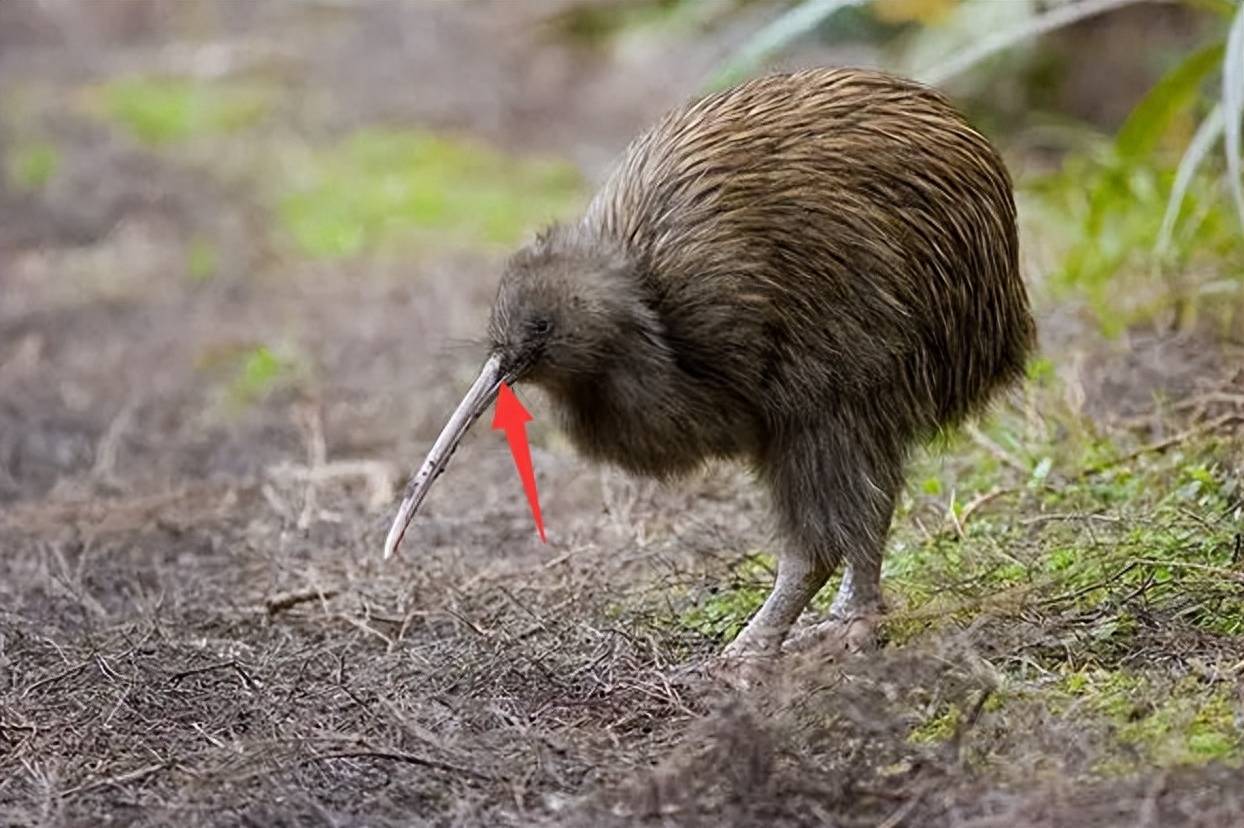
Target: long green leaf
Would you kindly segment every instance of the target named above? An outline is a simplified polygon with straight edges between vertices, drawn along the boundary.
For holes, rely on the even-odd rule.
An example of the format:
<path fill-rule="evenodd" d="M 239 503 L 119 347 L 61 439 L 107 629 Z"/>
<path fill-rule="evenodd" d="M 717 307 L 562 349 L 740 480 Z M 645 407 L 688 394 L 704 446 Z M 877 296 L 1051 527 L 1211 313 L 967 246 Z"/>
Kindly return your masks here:
<path fill-rule="evenodd" d="M 1133 109 L 1115 137 L 1115 149 L 1120 158 L 1133 158 L 1151 153 L 1156 147 L 1173 118 L 1200 98 L 1201 86 L 1207 76 L 1219 67 L 1224 51 L 1224 42 L 1217 42 L 1197 50 L 1183 60 L 1159 80 Z"/>
<path fill-rule="evenodd" d="M 1066 263 L 1067 272 L 1076 274 L 1077 280 L 1084 281 L 1088 272 L 1103 274 L 1116 268 L 1126 254 L 1124 250 L 1113 250 L 1106 237 L 1112 214 L 1118 211 L 1121 200 L 1136 198 L 1133 188 L 1140 179 L 1133 175 L 1149 165 L 1146 156 L 1152 153 L 1174 117 L 1199 99 L 1202 81 L 1218 67 L 1225 47 L 1217 42 L 1193 52 L 1165 74 L 1133 109 L 1116 135 L 1108 165 L 1083 188 L 1085 210 L 1082 219 L 1085 232 L 1097 242 L 1069 254 Z M 1081 2 L 1073 8 L 1083 8 Z M 1173 214 L 1178 215 L 1178 203 Z"/>
<path fill-rule="evenodd" d="M 926 83 L 937 85 L 966 71 L 986 59 L 1017 44 L 1086 18 L 1145 0 L 1083 0 L 1083 2 L 1065 4 L 1033 17 L 1023 24 L 982 39 L 973 47 L 965 50 L 952 59 L 919 73 L 918 77 Z"/>
<path fill-rule="evenodd" d="M 753 70 L 763 61 L 796 39 L 808 33 L 842 9 L 861 4 L 867 0 L 807 0 L 783 14 L 761 29 L 747 42 L 736 56 L 718 72 L 710 85 L 714 87 L 721 87 L 735 82 Z"/>
<path fill-rule="evenodd" d="M 1222 105 L 1216 105 L 1209 115 L 1202 121 L 1190 142 L 1179 164 L 1155 247 L 1157 253 L 1163 255 L 1169 251 L 1175 224 L 1193 177 L 1223 132 L 1225 120 Z"/>
<path fill-rule="evenodd" d="M 1241 121 L 1244 116 L 1244 3 L 1241 3 L 1230 29 L 1223 66 L 1223 89 L 1222 102 L 1225 120 L 1225 147 L 1229 184 L 1240 220 L 1244 226 L 1244 183 L 1241 179 Z"/>

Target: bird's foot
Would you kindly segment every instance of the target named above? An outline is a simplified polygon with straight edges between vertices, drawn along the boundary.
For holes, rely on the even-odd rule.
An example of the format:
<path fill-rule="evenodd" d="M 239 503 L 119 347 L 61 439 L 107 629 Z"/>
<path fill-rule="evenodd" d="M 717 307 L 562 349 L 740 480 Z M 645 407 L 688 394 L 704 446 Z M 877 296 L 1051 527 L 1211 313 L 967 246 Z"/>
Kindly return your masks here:
<path fill-rule="evenodd" d="M 712 681 L 729 689 L 740 691 L 751 690 L 765 683 L 772 672 L 778 653 L 766 651 L 745 650 L 731 646 L 709 661 L 705 667 L 705 675 Z"/>
<path fill-rule="evenodd" d="M 732 689 L 747 690 L 761 685 L 772 674 L 774 665 L 781 651 L 779 635 L 768 628 L 758 626 L 747 628 L 718 655 L 709 662 L 705 671 L 709 678 Z"/>
<path fill-rule="evenodd" d="M 831 659 L 874 650 L 878 648 L 879 614 L 870 613 L 830 618 L 799 631 L 786 640 L 782 647 L 782 653 L 795 653 L 816 650 L 820 654 Z"/>

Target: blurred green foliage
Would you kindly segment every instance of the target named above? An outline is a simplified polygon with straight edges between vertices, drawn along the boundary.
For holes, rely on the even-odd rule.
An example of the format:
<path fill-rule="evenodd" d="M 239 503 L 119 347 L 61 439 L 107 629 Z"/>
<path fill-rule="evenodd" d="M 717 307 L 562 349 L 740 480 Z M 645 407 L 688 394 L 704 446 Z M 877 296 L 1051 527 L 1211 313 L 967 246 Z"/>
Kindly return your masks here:
<path fill-rule="evenodd" d="M 1029 182 L 1027 188 L 1038 197 L 1036 203 L 1042 219 L 1062 249 L 1060 260 L 1050 275 L 1055 288 L 1070 289 L 1085 297 L 1106 334 L 1113 335 L 1166 309 L 1175 296 L 1162 281 L 1163 274 L 1188 267 L 1196 261 L 1229 262 L 1244 254 L 1244 245 L 1235 216 L 1221 195 L 1219 182 L 1208 175 L 1197 176 L 1188 190 L 1182 207 L 1183 223 L 1169 250 L 1159 258 L 1154 251 L 1154 241 L 1163 225 L 1175 171 L 1153 158 L 1123 158 L 1107 144 L 1095 152 L 1070 155 L 1059 172 Z M 1156 285 L 1157 289 L 1135 290 L 1135 280 L 1127 279 L 1132 288 L 1122 288 L 1117 276 L 1123 271 Z"/>
<path fill-rule="evenodd" d="M 212 242 L 202 237 L 194 237 L 186 247 L 186 264 L 187 274 L 193 282 L 205 282 L 210 280 L 216 275 L 218 268 L 218 250 Z"/>
<path fill-rule="evenodd" d="M 268 345 L 260 344 L 241 351 L 231 357 L 232 368 L 225 386 L 225 402 L 230 408 L 239 409 L 260 401 L 278 389 L 295 385 L 304 372 L 298 360 L 290 354 Z"/>
<path fill-rule="evenodd" d="M 104 113 L 142 142 L 153 145 L 166 145 L 201 136 L 233 132 L 258 122 L 269 112 L 273 98 L 272 91 L 263 84 L 237 82 L 206 82 L 177 78 L 145 77 L 130 77 L 111 81 L 99 91 Z"/>
<path fill-rule="evenodd" d="M 583 201 L 584 185 L 577 170 L 566 162 L 513 158 L 476 143 L 421 132 L 368 129 L 354 134 L 338 145 L 288 160 L 287 192 L 279 199 L 278 216 L 301 251 L 320 258 L 353 255 L 400 234 L 473 244 L 510 245 L 535 224 L 565 216 Z"/>
<path fill-rule="evenodd" d="M 18 189 L 29 191 L 41 189 L 54 177 L 61 163 L 60 151 L 54 145 L 44 142 L 33 142 L 19 145 L 10 151 L 6 159 L 6 171 L 9 181 Z"/>
<path fill-rule="evenodd" d="M 591 44 L 601 44 L 633 28 L 647 25 L 667 23 L 693 5 L 694 0 L 636 0 L 619 6 L 608 4 L 573 4 L 553 18 L 552 23 L 559 33 L 574 40 Z"/>
<path fill-rule="evenodd" d="M 1061 171 L 1028 182 L 1043 216 L 1063 246 L 1061 264 L 1054 274 L 1056 285 L 1083 290 L 1107 334 L 1115 334 L 1155 310 L 1152 304 L 1125 302 L 1114 277 L 1126 268 L 1148 279 L 1161 279 L 1163 273 L 1187 269 L 1199 261 L 1238 262 L 1244 260 L 1244 240 L 1230 203 L 1221 197 L 1221 172 L 1213 166 L 1191 177 L 1179 193 L 1177 203 L 1172 200 L 1176 172 L 1171 150 L 1184 141 L 1194 115 L 1204 115 L 1204 86 L 1222 61 L 1224 46 L 1220 41 L 1196 50 L 1174 66 L 1136 106 L 1112 140 L 1103 138 L 1065 158 Z M 1172 297 L 1160 297 L 1157 310 Z"/>

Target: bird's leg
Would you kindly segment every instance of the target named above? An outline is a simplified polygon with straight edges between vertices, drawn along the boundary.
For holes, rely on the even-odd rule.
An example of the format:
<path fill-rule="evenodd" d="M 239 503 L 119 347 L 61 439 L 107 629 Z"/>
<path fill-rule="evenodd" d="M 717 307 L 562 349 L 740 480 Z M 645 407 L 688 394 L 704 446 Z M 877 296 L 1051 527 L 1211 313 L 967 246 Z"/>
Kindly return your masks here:
<path fill-rule="evenodd" d="M 881 555 L 867 556 L 861 560 L 848 560 L 843 579 L 828 612 L 829 617 L 835 619 L 844 619 L 879 614 L 883 609 L 883 604 L 880 587 L 881 565 Z"/>
<path fill-rule="evenodd" d="M 896 498 L 902 479 L 902 453 L 900 445 L 869 427 L 877 418 L 840 408 L 820 428 L 787 432 L 770 450 L 772 459 L 766 469 L 785 537 L 798 549 L 803 550 L 829 574 L 844 559 L 848 568 L 830 620 L 792 637 L 784 649 L 796 650 L 829 638 L 841 649 L 857 650 L 871 642 L 873 625 L 881 607 L 880 580 L 881 561 Z"/>
<path fill-rule="evenodd" d="M 842 582 L 825 619 L 800 630 L 783 643 L 783 651 L 795 652 L 826 644 L 826 649 L 856 652 L 873 648 L 876 644 L 876 622 L 884 609 L 880 587 L 881 555 L 848 562 Z"/>
<path fill-rule="evenodd" d="M 818 562 L 799 555 L 787 553 L 779 558 L 778 571 L 773 589 L 761 608 L 723 653 L 724 658 L 736 658 L 778 654 L 782 643 L 793 624 L 828 579 L 830 571 Z"/>

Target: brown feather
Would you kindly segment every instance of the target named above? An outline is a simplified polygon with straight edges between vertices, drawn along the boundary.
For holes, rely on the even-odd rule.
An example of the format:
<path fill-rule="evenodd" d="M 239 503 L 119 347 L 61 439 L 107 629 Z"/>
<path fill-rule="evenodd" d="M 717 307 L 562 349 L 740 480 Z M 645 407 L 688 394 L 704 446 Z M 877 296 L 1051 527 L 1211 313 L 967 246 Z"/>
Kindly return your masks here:
<path fill-rule="evenodd" d="M 491 327 L 494 348 L 527 379 L 550 390 L 571 438 L 587 455 L 661 478 L 687 471 L 712 456 L 750 461 L 770 488 L 792 552 L 830 568 L 842 559 L 875 560 L 886 533 L 906 454 L 917 442 L 983 408 L 999 389 L 1021 377 L 1036 334 L 1019 268 L 1015 209 L 1010 178 L 998 154 L 938 92 L 908 80 L 872 71 L 836 69 L 767 76 L 698 100 L 670 113 L 634 141 L 577 224 L 552 228 L 513 258 L 500 286 Z"/>

